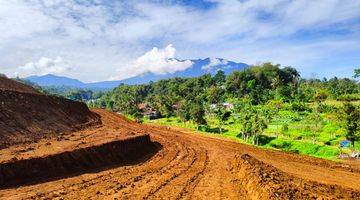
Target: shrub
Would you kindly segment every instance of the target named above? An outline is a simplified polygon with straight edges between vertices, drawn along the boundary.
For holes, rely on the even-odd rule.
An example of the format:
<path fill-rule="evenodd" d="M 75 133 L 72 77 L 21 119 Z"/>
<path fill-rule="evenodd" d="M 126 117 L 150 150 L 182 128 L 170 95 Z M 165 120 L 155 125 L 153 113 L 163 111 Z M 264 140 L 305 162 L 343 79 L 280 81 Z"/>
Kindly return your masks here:
<path fill-rule="evenodd" d="M 289 149 L 290 150 L 295 150 L 302 154 L 304 154 L 315 155 L 318 150 L 321 147 L 318 145 L 306 142 L 297 141 L 293 141 L 292 143 L 291 141 L 291 145 Z"/>
<path fill-rule="evenodd" d="M 207 125 L 199 125 L 197 128 L 197 130 L 201 131 L 206 132 L 209 130 L 209 126 Z"/>
<path fill-rule="evenodd" d="M 324 90 L 320 90 L 316 91 L 316 92 L 314 96 L 314 99 L 317 101 L 322 101 L 328 98 L 329 94 L 328 91 Z"/>
<path fill-rule="evenodd" d="M 329 113 L 333 111 L 334 109 L 334 107 L 330 105 L 322 104 L 320 104 L 318 108 L 318 111 L 321 113 Z"/>
<path fill-rule="evenodd" d="M 311 108 L 304 103 L 295 102 L 291 104 L 291 110 L 297 112 L 311 111 Z"/>
<path fill-rule="evenodd" d="M 311 155 L 324 158 L 333 158 L 338 155 L 340 151 L 337 147 L 329 146 L 324 146 L 307 142 L 299 141 L 292 141 L 278 138 L 270 141 L 266 146 L 268 146 L 287 151 L 295 153 Z"/>
<path fill-rule="evenodd" d="M 336 156 L 340 154 L 340 150 L 336 147 L 328 146 L 320 146 L 315 155 L 320 157 L 331 158 Z"/>
<path fill-rule="evenodd" d="M 337 97 L 337 100 L 342 101 L 355 101 L 360 100 L 360 94 L 344 94 L 346 95 L 341 95 Z"/>
<path fill-rule="evenodd" d="M 275 139 L 268 143 L 268 146 L 273 147 L 278 149 L 282 149 L 287 150 L 291 145 L 291 143 L 283 139 L 279 138 Z"/>

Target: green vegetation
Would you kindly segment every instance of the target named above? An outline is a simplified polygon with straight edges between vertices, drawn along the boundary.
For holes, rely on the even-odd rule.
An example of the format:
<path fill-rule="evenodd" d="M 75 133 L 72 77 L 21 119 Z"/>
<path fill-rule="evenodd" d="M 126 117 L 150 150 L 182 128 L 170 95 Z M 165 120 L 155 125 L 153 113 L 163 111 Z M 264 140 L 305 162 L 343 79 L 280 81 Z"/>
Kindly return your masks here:
<path fill-rule="evenodd" d="M 352 147 L 355 148 L 355 141 L 359 140 L 360 136 L 360 122 L 359 124 L 360 118 L 360 109 L 357 107 L 349 103 L 345 103 L 344 106 L 343 110 L 347 132 L 346 137 L 352 143 Z"/>
<path fill-rule="evenodd" d="M 359 78 L 360 76 L 360 67 L 359 69 L 355 69 L 354 72 L 354 78 Z"/>
<path fill-rule="evenodd" d="M 265 63 L 258 66 L 252 66 L 241 71 L 235 71 L 227 76 L 220 70 L 213 77 L 209 74 L 194 78 L 173 78 L 142 85 L 121 85 L 113 90 L 102 95 L 97 99 L 88 104 L 93 107 L 101 107 L 132 116 L 147 123 L 156 123 L 183 127 L 231 138 L 267 148 L 275 148 L 297 153 L 327 158 L 333 158 L 342 152 L 346 152 L 351 149 L 339 149 L 339 143 L 347 138 L 352 144 L 352 150 L 359 150 L 359 107 L 360 85 L 357 81 L 348 78 L 314 79 L 302 79 L 299 73 L 293 68 Z M 359 78 L 359 70 L 355 70 L 355 78 Z"/>

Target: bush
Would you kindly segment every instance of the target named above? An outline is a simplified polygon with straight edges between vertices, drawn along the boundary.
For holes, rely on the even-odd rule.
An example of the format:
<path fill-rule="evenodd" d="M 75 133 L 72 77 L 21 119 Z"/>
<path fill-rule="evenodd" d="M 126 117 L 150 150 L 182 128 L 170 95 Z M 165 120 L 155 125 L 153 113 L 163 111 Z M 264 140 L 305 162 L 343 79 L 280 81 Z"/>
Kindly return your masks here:
<path fill-rule="evenodd" d="M 322 104 L 320 104 L 318 108 L 318 111 L 321 113 L 329 113 L 333 111 L 334 109 L 334 107 L 330 105 Z"/>
<path fill-rule="evenodd" d="M 314 99 L 318 101 L 322 101 L 328 98 L 329 94 L 329 92 L 325 90 L 320 90 L 316 91 L 316 92 L 314 96 Z"/>
<path fill-rule="evenodd" d="M 284 149 L 284 150 L 288 149 L 291 145 L 291 143 L 280 138 L 279 138 L 272 140 L 269 144 L 268 142 L 268 146 L 273 147 L 279 149 Z"/>
<path fill-rule="evenodd" d="M 291 110 L 297 112 L 311 111 L 311 108 L 304 103 L 301 103 L 295 102 L 291 104 Z"/>
<path fill-rule="evenodd" d="M 209 130 L 209 126 L 207 125 L 199 125 L 197 128 L 198 132 L 199 131 L 207 132 Z"/>
<path fill-rule="evenodd" d="M 340 150 L 336 147 L 328 146 L 320 146 L 315 155 L 321 157 L 330 158 L 335 157 L 340 154 Z"/>
<path fill-rule="evenodd" d="M 355 101 L 360 100 L 360 94 L 344 94 L 346 95 L 341 95 L 337 97 L 337 100 L 342 101 Z"/>
<path fill-rule="evenodd" d="M 315 155 L 320 147 L 319 145 L 314 144 L 306 142 L 298 141 L 295 141 L 291 142 L 291 148 L 290 146 L 289 150 L 295 150 L 302 154 L 304 154 Z"/>
<path fill-rule="evenodd" d="M 295 153 L 304 154 L 320 157 L 325 158 L 333 158 L 339 155 L 340 151 L 337 147 L 329 146 L 324 146 L 307 142 L 299 141 L 294 141 L 286 140 L 279 138 L 270 141 L 266 146 L 268 146 L 279 149 Z"/>

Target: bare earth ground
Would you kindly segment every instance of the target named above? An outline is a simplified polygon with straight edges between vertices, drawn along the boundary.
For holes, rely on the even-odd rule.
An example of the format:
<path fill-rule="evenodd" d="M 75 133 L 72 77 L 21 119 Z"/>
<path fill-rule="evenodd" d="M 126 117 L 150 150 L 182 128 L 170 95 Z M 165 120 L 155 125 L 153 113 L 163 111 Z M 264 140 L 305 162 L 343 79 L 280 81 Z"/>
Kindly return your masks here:
<path fill-rule="evenodd" d="M 360 199 L 360 166 L 358 161 L 344 162 L 339 163 L 310 157 L 269 150 L 265 150 L 223 139 L 208 137 L 191 133 L 183 130 L 157 126 L 142 125 L 127 120 L 115 114 L 102 110 L 94 110 L 101 118 L 103 126 L 95 127 L 65 135 L 64 138 L 42 140 L 36 143 L 19 146 L 14 146 L 0 151 L 0 163 L 4 163 L 36 157 L 44 157 L 54 154 L 92 146 L 145 134 L 149 134 L 152 140 L 158 142 L 160 149 L 156 153 L 148 155 L 143 161 L 125 165 L 110 166 L 105 168 L 100 168 L 95 171 L 84 171 L 77 175 L 65 174 L 60 174 L 61 178 L 33 183 L 29 185 L 17 185 L 16 187 L 4 188 L 0 190 L 0 199 Z"/>
<path fill-rule="evenodd" d="M 49 138 L 70 133 L 97 125 L 101 124 L 98 115 L 89 110 L 85 103 L 73 101 L 64 98 L 42 94 L 38 92 L 33 88 L 24 84 L 18 82 L 4 77 L 0 77 L 0 149 L 6 148 L 13 145 L 36 142 L 44 138 Z"/>

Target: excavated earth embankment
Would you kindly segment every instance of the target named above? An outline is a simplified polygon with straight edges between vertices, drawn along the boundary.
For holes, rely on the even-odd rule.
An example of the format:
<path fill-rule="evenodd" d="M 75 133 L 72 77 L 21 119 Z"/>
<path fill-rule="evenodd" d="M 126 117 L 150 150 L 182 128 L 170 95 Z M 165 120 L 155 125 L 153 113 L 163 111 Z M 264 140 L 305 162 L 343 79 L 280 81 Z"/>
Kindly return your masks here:
<path fill-rule="evenodd" d="M 234 168 L 241 181 L 241 185 L 245 188 L 248 196 L 252 199 L 330 199 L 355 199 L 360 197 L 360 190 L 349 189 L 333 185 L 328 185 L 295 177 L 286 173 L 251 156 L 247 154 L 242 154 L 244 155 L 234 157 Z"/>
<path fill-rule="evenodd" d="M 98 145 L 81 148 L 41 157 L 35 157 L 27 159 L 17 160 L 12 160 L 8 162 L 0 164 L 0 187 L 12 187 L 30 183 L 41 182 L 77 175 L 88 172 L 92 170 L 99 170 L 106 168 L 129 164 L 134 164 L 142 161 L 156 152 L 160 147 L 158 144 L 151 142 L 149 135 L 141 135 L 122 140 L 118 140 Z"/>
<path fill-rule="evenodd" d="M 0 75 L 0 90 L 2 91 L 7 90 L 20 92 L 25 93 L 40 94 L 39 92 L 32 87 L 16 81 L 12 80 Z"/>
<path fill-rule="evenodd" d="M 82 129 L 92 126 L 101 124 L 100 116 L 90 111 L 85 104 L 81 102 L 77 102 L 54 96 L 49 96 L 41 94 L 29 86 L 23 84 L 0 76 L 0 149 L 16 144 L 19 144 L 29 142 L 34 142 L 47 137 L 52 137 Z"/>

